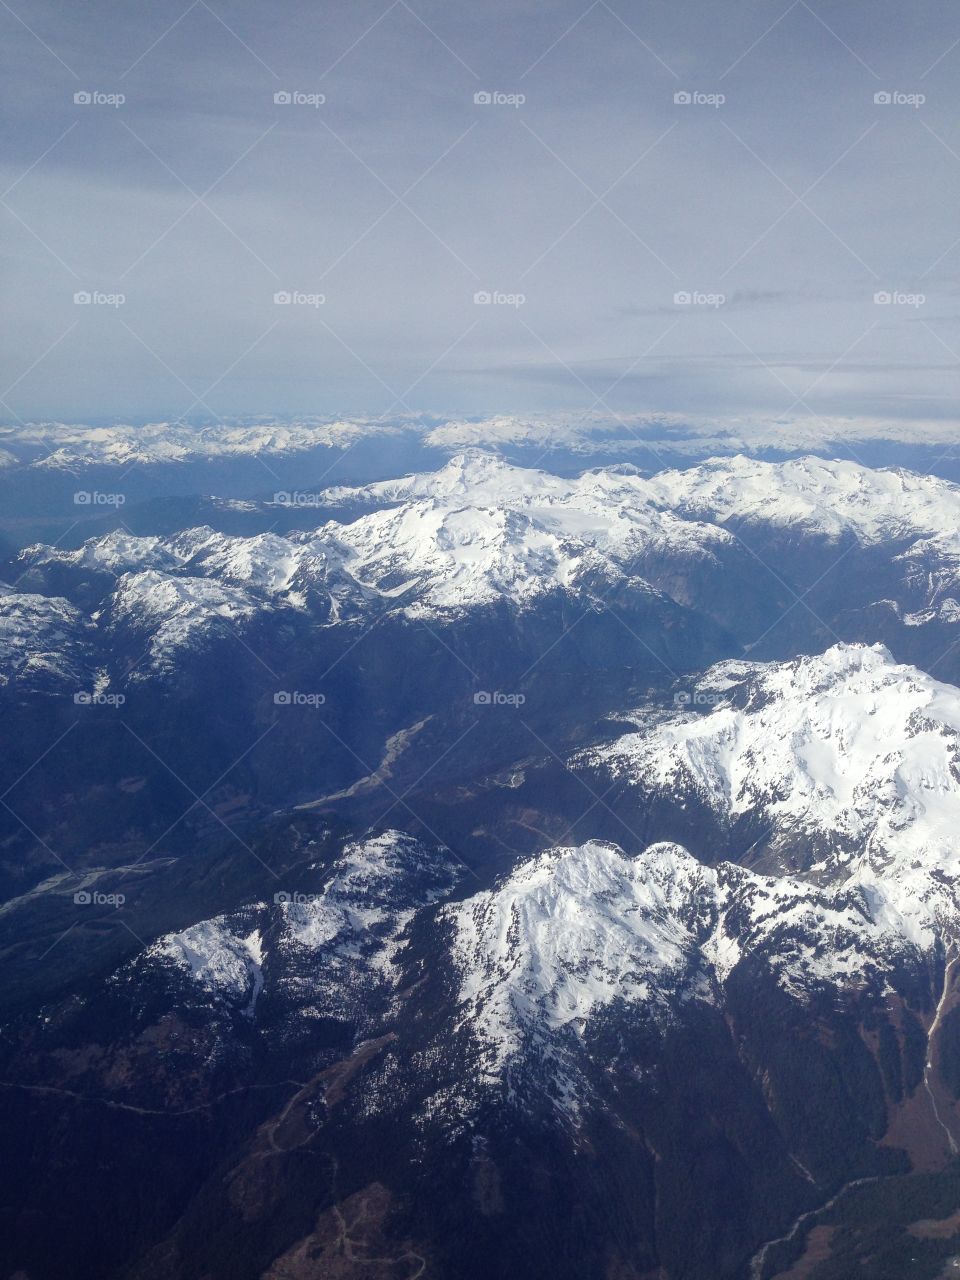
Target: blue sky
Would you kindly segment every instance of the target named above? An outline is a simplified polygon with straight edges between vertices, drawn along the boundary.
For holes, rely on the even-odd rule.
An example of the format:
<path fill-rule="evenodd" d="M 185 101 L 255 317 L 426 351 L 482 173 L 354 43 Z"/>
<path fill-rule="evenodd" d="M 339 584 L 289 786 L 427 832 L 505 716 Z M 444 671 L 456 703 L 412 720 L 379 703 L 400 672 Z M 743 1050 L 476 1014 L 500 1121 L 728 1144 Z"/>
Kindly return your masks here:
<path fill-rule="evenodd" d="M 954 416 L 959 356 L 960 204 L 960 11 L 947 3 L 592 3 L 451 5 L 425 0 L 345 4 L 216 2 L 139 6 L 95 0 L 73 6 L 18 0 L 0 7 L 7 123 L 0 171 L 4 320 L 0 419 L 210 418 L 250 414 L 563 411 L 860 415 L 937 420 Z"/>

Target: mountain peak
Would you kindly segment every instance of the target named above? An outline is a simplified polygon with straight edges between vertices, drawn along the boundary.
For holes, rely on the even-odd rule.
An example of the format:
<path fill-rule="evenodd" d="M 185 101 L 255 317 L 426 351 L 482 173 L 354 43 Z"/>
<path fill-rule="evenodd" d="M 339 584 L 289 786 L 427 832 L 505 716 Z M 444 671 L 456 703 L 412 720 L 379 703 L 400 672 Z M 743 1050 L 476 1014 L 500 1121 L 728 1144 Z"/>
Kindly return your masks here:
<path fill-rule="evenodd" d="M 884 882 L 885 892 L 904 914 L 929 927 L 939 904 L 952 904 L 952 891 L 944 888 L 942 871 L 960 868 L 955 837 L 960 817 L 960 691 L 896 660 L 883 645 L 840 644 L 823 653 L 779 663 L 725 662 L 711 668 L 697 684 L 693 705 L 709 708 L 701 714 L 688 708 L 574 759 L 575 766 L 598 770 L 630 791 L 672 796 L 679 804 L 686 798 L 710 811 L 723 829 L 760 831 L 763 846 L 777 855 L 780 867 L 800 865 L 823 884 Z"/>

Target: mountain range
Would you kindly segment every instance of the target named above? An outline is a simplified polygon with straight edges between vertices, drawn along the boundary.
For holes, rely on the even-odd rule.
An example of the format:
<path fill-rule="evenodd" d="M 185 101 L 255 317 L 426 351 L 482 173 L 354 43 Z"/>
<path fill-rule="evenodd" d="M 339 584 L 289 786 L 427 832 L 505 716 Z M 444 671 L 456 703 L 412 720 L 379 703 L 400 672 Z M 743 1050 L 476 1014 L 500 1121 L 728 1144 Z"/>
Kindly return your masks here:
<path fill-rule="evenodd" d="M 945 478 L 829 458 L 722 457 L 650 473 L 622 463 L 559 475 L 474 448 L 408 476 L 314 487 L 315 523 L 275 530 L 260 522 L 286 504 L 259 501 L 231 514 L 254 526 L 132 533 L 121 524 L 74 544 L 34 543 L 14 549 L 0 600 L 0 691 L 11 747 L 3 775 L 0 935 L 10 978 L 0 1005 L 7 1273 L 123 1278 L 236 1277 L 604 1276 L 609 1280 L 826 1280 L 847 1274 L 939 1276 L 960 1243 L 949 1223 L 960 1139 L 960 866 L 953 836 L 960 818 L 959 487 Z M 136 1172 L 148 1160 L 153 1173 L 149 1206 Z"/>

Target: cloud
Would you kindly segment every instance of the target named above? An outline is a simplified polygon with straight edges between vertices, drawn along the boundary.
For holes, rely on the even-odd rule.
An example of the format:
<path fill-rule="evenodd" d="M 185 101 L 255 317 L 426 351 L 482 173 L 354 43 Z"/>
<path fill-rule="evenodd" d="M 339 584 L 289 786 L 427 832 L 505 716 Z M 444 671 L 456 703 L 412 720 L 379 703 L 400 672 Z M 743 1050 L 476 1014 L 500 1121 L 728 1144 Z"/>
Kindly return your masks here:
<path fill-rule="evenodd" d="M 640 18 L 620 7 L 484 3 L 465 9 L 429 0 L 408 7 L 366 2 L 322 11 L 304 1 L 197 5 L 180 15 L 100 0 L 72 8 L 36 0 L 26 28 L 4 15 L 9 148 L 0 176 L 9 209 L 0 208 L 7 296 L 0 389 L 3 418 L 170 416 L 524 408 L 539 390 L 554 404 L 585 408 L 602 379 L 637 361 L 616 394 L 653 397 L 653 408 L 690 412 L 712 398 L 734 409 L 771 408 L 790 396 L 748 352 L 775 351 L 778 372 L 821 374 L 816 403 L 844 410 L 856 395 L 907 397 L 956 393 L 942 345 L 908 314 L 875 315 L 875 290 L 928 288 L 931 318 L 949 315 L 960 162 L 949 153 L 958 95 L 949 54 L 924 79 L 924 107 L 875 106 L 877 86 L 909 92 L 955 37 L 946 14 L 931 11 L 906 28 L 896 6 L 858 1 L 824 16 L 834 34 L 798 5 L 766 36 L 770 18 L 750 2 L 653 7 Z M 675 292 L 725 295 L 718 316 L 690 308 L 676 320 Z M 123 308 L 75 307 L 75 292 L 124 293 Z M 526 297 L 522 308 L 475 305 L 480 292 Z M 275 305 L 280 292 L 325 296 L 323 306 Z M 125 98 L 75 104 L 74 93 Z M 697 103 L 721 92 L 722 106 Z"/>

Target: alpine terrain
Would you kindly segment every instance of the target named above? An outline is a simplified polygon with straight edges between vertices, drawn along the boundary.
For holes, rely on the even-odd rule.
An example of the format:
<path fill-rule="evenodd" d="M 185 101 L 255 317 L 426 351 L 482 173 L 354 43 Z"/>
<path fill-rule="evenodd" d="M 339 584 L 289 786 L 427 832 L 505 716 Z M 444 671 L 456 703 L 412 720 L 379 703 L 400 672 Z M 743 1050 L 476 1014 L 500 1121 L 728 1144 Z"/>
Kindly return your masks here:
<path fill-rule="evenodd" d="M 354 439 L 349 422 L 264 431 L 76 434 L 45 454 L 38 434 L 14 442 L 13 467 L 46 478 L 141 464 L 164 479 L 120 514 L 55 536 L 54 497 L 42 522 L 11 521 L 0 608 L 0 691 L 6 742 L 0 800 L 0 928 L 7 979 L 0 1002 L 2 1274 L 24 1280 L 309 1280 L 602 1277 L 606 1280 L 744 1280 L 949 1275 L 960 1242 L 960 487 L 942 476 L 800 452 L 673 458 L 670 466 L 584 460 L 576 447 L 548 471 L 451 425 L 430 427 L 431 466 L 402 476 L 389 464 L 279 495 L 233 477 L 233 490 L 197 497 L 197 468 L 265 452 L 279 468 Z"/>

